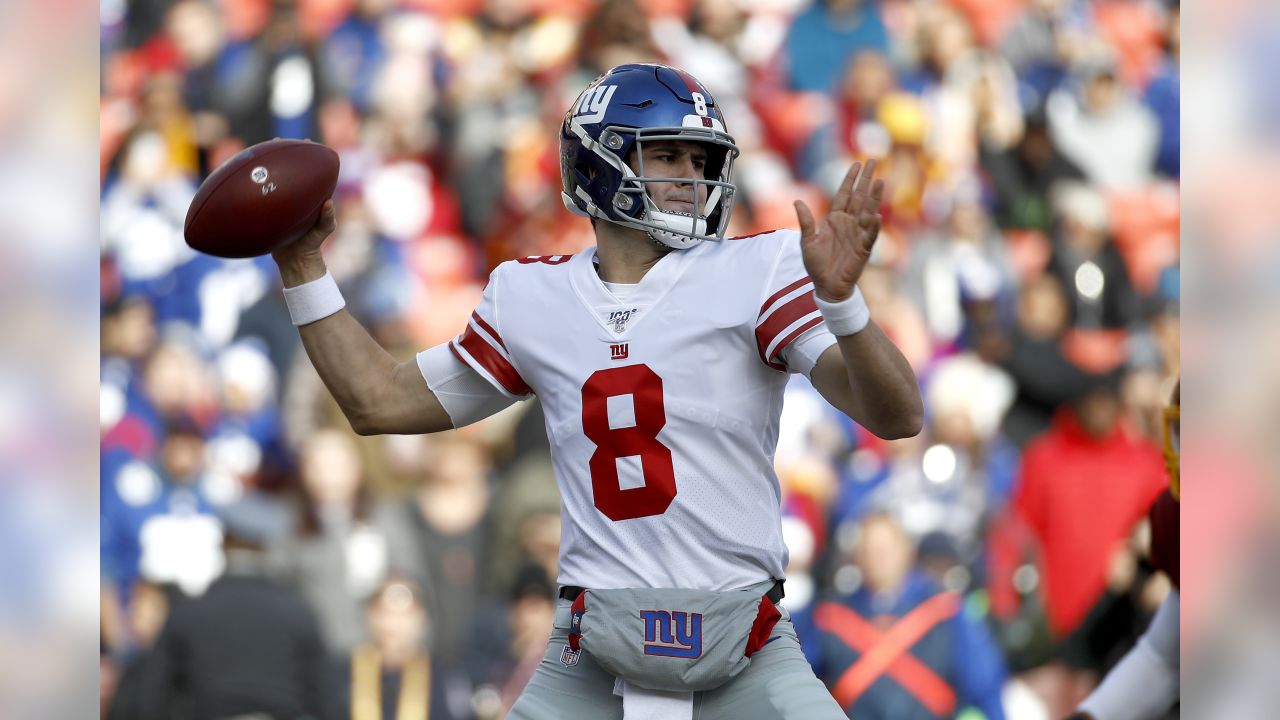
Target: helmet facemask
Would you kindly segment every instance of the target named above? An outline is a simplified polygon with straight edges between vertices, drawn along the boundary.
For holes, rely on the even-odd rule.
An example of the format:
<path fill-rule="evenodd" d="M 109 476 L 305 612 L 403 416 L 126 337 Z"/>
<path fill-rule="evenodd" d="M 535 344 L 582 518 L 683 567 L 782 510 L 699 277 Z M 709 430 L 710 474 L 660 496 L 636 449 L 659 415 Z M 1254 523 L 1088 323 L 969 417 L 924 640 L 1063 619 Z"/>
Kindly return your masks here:
<path fill-rule="evenodd" d="M 722 240 L 727 229 L 735 200 L 736 188 L 732 181 L 732 164 L 739 152 L 731 135 L 713 127 L 673 127 L 637 128 L 610 126 L 602 130 L 599 143 L 594 141 L 575 123 L 570 126 L 586 149 L 605 161 L 611 170 L 619 174 L 618 187 L 607 208 L 588 203 L 591 216 L 645 232 L 656 242 L 674 249 L 687 249 L 705 240 Z M 703 177 L 649 177 L 644 172 L 644 146 L 661 141 L 688 141 L 702 143 L 708 153 Z M 648 187 L 650 183 L 692 183 L 696 212 L 692 214 L 662 210 L 653 200 Z M 635 170 L 624 160 L 633 150 L 636 158 Z M 698 209 L 696 199 L 702 196 L 704 187 L 706 199 Z M 566 197 L 566 207 L 570 207 L 571 199 Z"/>
<path fill-rule="evenodd" d="M 615 222 L 646 231 L 652 239 L 671 248 L 686 249 L 706 240 L 722 240 L 727 229 L 736 195 L 736 187 L 732 182 L 732 165 L 737 153 L 733 140 L 722 132 L 712 129 L 675 128 L 621 129 L 609 128 L 617 132 L 634 133 L 635 170 L 625 163 L 624 178 L 613 201 L 615 208 L 629 217 Z M 707 156 L 702 178 L 650 176 L 645 169 L 645 146 L 665 141 L 691 141 L 703 144 Z M 649 187 L 650 183 L 691 184 L 695 211 L 691 213 L 662 209 L 658 206 Z M 641 205 L 641 213 L 631 213 L 637 202 Z"/>

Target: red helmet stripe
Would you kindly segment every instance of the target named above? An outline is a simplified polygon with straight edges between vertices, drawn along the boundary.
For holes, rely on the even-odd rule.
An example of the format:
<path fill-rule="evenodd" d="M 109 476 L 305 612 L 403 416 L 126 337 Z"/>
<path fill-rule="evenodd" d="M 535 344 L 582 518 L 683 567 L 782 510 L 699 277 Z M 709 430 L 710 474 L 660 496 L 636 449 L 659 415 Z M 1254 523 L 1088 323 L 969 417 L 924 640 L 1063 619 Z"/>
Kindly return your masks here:
<path fill-rule="evenodd" d="M 687 89 L 691 92 L 702 92 L 702 91 L 696 79 L 683 70 L 676 68 L 672 68 L 680 77 L 686 85 Z"/>

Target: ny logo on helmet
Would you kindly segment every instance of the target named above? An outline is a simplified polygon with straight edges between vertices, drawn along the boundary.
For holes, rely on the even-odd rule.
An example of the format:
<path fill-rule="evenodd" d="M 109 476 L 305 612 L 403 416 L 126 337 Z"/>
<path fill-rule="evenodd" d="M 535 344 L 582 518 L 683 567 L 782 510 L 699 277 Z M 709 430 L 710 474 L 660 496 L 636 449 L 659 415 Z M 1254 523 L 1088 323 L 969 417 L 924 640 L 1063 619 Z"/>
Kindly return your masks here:
<path fill-rule="evenodd" d="M 581 123 L 598 123 L 603 119 L 613 95 L 617 89 L 617 85 L 599 85 L 584 92 L 574 114 L 574 121 Z"/>

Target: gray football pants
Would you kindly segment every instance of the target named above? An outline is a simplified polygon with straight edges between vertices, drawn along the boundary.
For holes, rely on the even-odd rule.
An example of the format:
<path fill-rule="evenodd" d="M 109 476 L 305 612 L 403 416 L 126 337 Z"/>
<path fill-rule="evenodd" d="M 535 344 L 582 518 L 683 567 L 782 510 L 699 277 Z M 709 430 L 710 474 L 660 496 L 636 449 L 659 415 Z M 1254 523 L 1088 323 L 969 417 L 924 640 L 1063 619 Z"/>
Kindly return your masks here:
<path fill-rule="evenodd" d="M 695 693 L 693 720 L 844 720 L 846 716 L 825 687 L 816 677 L 804 656 L 788 613 L 782 608 L 782 617 L 775 626 L 769 642 L 753 656 L 747 668 L 727 683 L 713 690 Z M 511 720 L 622 720 L 622 699 L 613 693 L 615 678 L 607 673 L 583 650 L 575 666 L 567 667 L 561 661 L 561 653 L 566 645 L 571 603 L 561 599 L 557 606 L 552 636 L 541 663 L 507 718 Z"/>

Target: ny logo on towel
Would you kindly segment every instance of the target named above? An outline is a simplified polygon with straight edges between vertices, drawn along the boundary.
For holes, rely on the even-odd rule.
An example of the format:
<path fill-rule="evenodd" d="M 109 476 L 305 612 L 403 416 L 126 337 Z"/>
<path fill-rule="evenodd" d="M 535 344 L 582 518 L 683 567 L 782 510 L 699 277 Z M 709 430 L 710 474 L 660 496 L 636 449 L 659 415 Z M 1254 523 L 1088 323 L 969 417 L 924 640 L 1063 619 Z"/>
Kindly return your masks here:
<path fill-rule="evenodd" d="M 702 614 L 679 611 L 649 610 L 641 610 L 640 615 L 644 623 L 644 641 L 643 652 L 647 655 L 694 659 L 700 657 L 702 649 Z"/>

